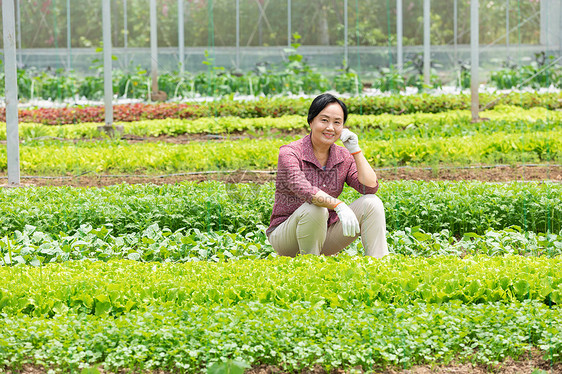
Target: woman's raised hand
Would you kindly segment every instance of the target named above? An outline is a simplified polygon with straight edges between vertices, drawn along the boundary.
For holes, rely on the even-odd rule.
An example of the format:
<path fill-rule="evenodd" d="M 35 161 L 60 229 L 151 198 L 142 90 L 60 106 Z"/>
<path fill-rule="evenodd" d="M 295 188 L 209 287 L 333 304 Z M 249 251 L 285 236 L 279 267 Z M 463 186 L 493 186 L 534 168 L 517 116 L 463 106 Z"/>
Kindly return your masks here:
<path fill-rule="evenodd" d="M 358 144 L 358 136 L 354 133 L 348 129 L 344 129 L 341 134 L 340 138 L 344 145 L 352 155 L 353 154 L 360 152 L 361 150 Z"/>

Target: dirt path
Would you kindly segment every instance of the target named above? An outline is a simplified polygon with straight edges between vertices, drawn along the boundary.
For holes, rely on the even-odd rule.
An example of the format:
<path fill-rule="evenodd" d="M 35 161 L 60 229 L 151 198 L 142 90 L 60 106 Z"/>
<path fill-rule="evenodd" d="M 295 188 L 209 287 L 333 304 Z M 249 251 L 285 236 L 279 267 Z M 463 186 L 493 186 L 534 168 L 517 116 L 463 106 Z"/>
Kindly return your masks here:
<path fill-rule="evenodd" d="M 423 180 L 428 181 L 433 180 L 437 181 L 442 180 L 456 181 L 463 180 L 477 180 L 491 182 L 526 181 L 556 181 L 562 183 L 562 166 L 541 166 L 511 166 L 489 167 L 451 168 L 444 167 L 440 168 L 399 168 L 377 169 L 377 175 L 381 181 L 398 180 Z M 126 183 L 131 184 L 150 183 L 159 185 L 164 184 L 173 184 L 185 181 L 199 181 L 216 180 L 234 183 L 246 183 L 250 182 L 261 183 L 274 181 L 276 176 L 275 172 L 261 171 L 241 171 L 231 172 L 180 173 L 171 175 L 157 176 L 129 175 L 105 175 L 87 174 L 80 176 L 50 177 L 21 177 L 21 184 L 25 186 L 69 186 L 82 187 L 93 186 L 98 187 Z M 2 173 L 0 181 L 0 185 L 7 185 L 6 173 Z"/>
<path fill-rule="evenodd" d="M 562 374 L 562 363 L 551 364 L 550 360 L 545 360 L 542 354 L 536 350 L 517 360 L 509 358 L 498 364 L 487 366 L 479 365 L 475 365 L 468 363 L 443 366 L 420 365 L 404 369 L 386 369 L 373 372 L 383 374 L 483 374 L 487 373 L 502 374 Z M 347 371 L 339 369 L 335 369 L 329 372 L 325 371 L 322 367 L 318 366 L 297 372 L 286 372 L 275 366 L 262 365 L 248 370 L 244 374 L 337 374 L 366 373 L 359 367 L 356 369 Z M 45 374 L 48 372 L 44 368 L 39 366 L 26 364 L 19 370 L 7 370 L 6 374 Z M 166 370 L 154 370 L 152 371 L 144 371 L 145 374 L 173 374 Z M 99 368 L 99 374 L 109 374 L 110 372 Z M 128 370 L 122 370 L 118 374 L 132 373 Z"/>

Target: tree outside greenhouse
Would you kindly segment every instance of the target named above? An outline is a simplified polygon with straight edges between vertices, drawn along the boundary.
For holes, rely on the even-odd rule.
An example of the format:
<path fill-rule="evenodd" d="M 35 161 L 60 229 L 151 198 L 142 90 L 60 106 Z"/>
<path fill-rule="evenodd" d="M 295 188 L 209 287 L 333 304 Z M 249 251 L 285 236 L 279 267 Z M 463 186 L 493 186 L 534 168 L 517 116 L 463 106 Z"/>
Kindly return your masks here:
<path fill-rule="evenodd" d="M 344 45 L 343 29 L 344 19 L 343 1 L 325 0 L 310 1 L 292 0 L 292 30 L 302 35 L 302 45 Z M 66 2 L 61 0 L 23 0 L 21 4 L 21 18 L 26 21 L 22 28 L 21 43 L 23 48 L 64 48 L 67 44 L 67 15 Z M 241 46 L 278 46 L 287 45 L 287 17 L 287 1 L 240 0 Z M 396 1 L 363 0 L 349 3 L 349 38 L 352 44 L 364 46 L 386 46 L 389 42 L 396 43 Z M 96 1 L 72 0 L 71 7 L 71 44 L 73 48 L 89 48 L 99 46 L 102 39 L 101 6 Z M 536 16 L 510 33 L 512 43 L 538 44 L 540 40 L 539 16 L 540 2 L 531 0 L 512 1 L 511 6 L 510 24 L 514 25 L 532 15 Z M 185 38 L 187 47 L 209 46 L 209 2 L 205 0 L 187 0 L 185 8 Z M 454 34 L 453 0 L 431 0 L 432 24 L 431 43 L 435 45 L 452 45 Z M 127 0 L 128 47 L 141 48 L 149 46 L 149 29 L 145 20 L 149 19 L 149 8 L 144 0 Z M 215 27 L 215 46 L 235 46 L 235 2 L 231 0 L 212 0 L 212 9 Z M 488 44 L 505 38 L 506 2 L 497 0 L 482 1 L 481 24 L 485 26 L 485 31 L 481 33 L 481 44 Z M 178 45 L 177 24 L 177 0 L 159 0 L 158 7 L 159 47 L 174 47 Z M 410 20 L 404 24 L 404 45 L 423 45 L 422 1 L 403 0 L 404 19 Z M 113 42 L 115 46 L 124 46 L 124 13 L 123 0 L 111 1 Z M 470 7 L 468 1 L 458 1 L 458 44 L 470 44 Z M 85 19 L 89 22 L 72 22 Z M 260 9 L 265 11 L 260 18 Z M 24 27 L 28 24 L 35 27 Z"/>

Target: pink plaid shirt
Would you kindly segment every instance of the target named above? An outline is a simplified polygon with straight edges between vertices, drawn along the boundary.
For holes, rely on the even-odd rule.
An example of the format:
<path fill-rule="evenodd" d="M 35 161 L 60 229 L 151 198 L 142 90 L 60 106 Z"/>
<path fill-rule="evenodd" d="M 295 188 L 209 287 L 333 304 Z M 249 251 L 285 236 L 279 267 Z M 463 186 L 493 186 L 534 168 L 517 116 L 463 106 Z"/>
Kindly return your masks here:
<path fill-rule="evenodd" d="M 329 151 L 329 156 L 324 170 L 314 154 L 310 134 L 303 138 L 280 147 L 277 173 L 275 198 L 269 228 L 265 231 L 268 235 L 304 203 L 311 203 L 313 196 L 320 190 L 336 198 L 342 193 L 344 182 L 362 194 L 373 194 L 377 192 L 379 186 L 368 187 L 359 182 L 355 160 L 346 148 L 332 144 Z M 337 221 L 338 217 L 335 211 L 330 210 L 327 225 L 331 225 Z"/>

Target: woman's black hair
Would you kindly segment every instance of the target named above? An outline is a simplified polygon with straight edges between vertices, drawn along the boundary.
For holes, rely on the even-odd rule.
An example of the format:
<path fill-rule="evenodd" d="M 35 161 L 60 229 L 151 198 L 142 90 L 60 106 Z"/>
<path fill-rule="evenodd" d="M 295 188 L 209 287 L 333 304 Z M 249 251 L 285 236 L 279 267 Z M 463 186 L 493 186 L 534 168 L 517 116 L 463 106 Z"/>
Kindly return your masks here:
<path fill-rule="evenodd" d="M 341 107 L 343 111 L 344 117 L 344 123 L 346 122 L 348 113 L 346 105 L 340 100 L 334 96 L 328 93 L 324 93 L 316 97 L 311 104 L 308 113 L 307 122 L 308 120 L 309 125 L 315 117 L 327 106 L 332 103 L 338 103 Z"/>

